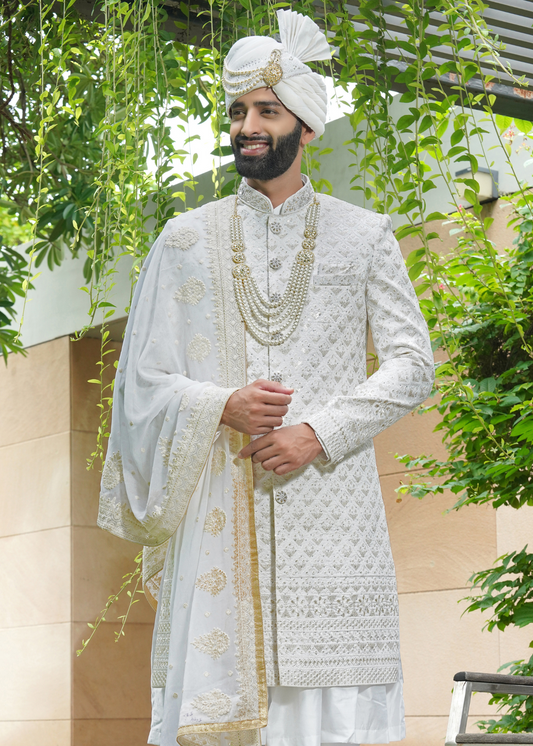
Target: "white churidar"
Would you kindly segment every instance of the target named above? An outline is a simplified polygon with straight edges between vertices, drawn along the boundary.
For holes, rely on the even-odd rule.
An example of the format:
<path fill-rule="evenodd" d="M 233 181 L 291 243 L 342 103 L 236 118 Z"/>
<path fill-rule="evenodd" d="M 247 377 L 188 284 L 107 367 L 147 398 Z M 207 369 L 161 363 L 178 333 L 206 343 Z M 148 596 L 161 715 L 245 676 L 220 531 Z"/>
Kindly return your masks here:
<path fill-rule="evenodd" d="M 234 101 L 252 90 L 270 86 L 281 102 L 315 132 L 315 136 L 319 137 L 324 133 L 327 110 L 327 97 L 325 83 L 322 76 L 312 71 L 305 63 L 311 61 L 331 59 L 331 51 L 324 34 L 311 18 L 289 10 L 278 10 L 277 14 L 281 44 L 269 37 L 253 36 L 238 40 L 231 48 L 224 62 L 223 83 L 226 95 L 226 109 L 228 113 Z"/>

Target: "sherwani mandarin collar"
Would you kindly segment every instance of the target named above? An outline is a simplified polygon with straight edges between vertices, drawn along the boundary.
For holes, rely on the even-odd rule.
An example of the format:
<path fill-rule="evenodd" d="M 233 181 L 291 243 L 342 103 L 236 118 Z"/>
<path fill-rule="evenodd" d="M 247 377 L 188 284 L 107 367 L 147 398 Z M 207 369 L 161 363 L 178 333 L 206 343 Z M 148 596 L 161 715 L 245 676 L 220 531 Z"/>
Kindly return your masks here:
<path fill-rule="evenodd" d="M 302 178 L 303 186 L 283 203 L 280 214 L 285 215 L 297 212 L 310 204 L 314 198 L 315 193 L 310 181 L 306 175 L 302 174 Z M 255 189 L 249 186 L 245 179 L 243 179 L 238 190 L 238 197 L 241 202 L 258 211 L 264 213 L 273 213 L 273 207 L 270 199 Z"/>

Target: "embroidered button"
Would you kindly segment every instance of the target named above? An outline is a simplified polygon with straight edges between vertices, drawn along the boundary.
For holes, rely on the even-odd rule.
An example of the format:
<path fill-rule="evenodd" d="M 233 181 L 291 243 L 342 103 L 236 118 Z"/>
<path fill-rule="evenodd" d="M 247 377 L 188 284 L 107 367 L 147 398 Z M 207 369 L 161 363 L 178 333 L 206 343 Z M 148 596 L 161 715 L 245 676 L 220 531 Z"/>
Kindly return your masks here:
<path fill-rule="evenodd" d="M 271 269 L 276 270 L 280 268 L 282 263 L 280 259 L 276 257 L 270 260 L 269 264 L 271 268 Z"/>
<path fill-rule="evenodd" d="M 283 504 L 287 501 L 287 496 L 285 492 L 281 490 L 277 492 L 275 499 L 279 504 Z"/>
<path fill-rule="evenodd" d="M 282 374 L 279 372 L 275 372 L 271 374 L 270 379 L 270 380 L 281 383 L 283 379 L 282 378 Z"/>
<path fill-rule="evenodd" d="M 276 292 L 274 292 L 271 296 L 270 300 L 271 300 L 272 303 L 278 303 L 281 301 L 282 297 L 280 293 Z"/>
<path fill-rule="evenodd" d="M 274 221 L 270 223 L 270 228 L 271 232 L 277 235 L 281 232 L 281 224 L 278 222 L 274 222 Z"/>
<path fill-rule="evenodd" d="M 178 694 L 177 693 L 173 693 L 173 698 L 178 698 Z"/>

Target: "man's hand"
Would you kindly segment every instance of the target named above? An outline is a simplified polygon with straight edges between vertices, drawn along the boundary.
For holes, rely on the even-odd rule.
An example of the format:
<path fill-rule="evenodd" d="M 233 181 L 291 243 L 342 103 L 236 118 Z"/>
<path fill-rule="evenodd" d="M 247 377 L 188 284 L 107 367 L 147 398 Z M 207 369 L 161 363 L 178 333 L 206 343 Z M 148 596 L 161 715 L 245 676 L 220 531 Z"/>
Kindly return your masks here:
<path fill-rule="evenodd" d="M 252 461 L 256 463 L 260 462 L 265 470 L 272 470 L 279 475 L 287 474 L 313 461 L 323 450 L 313 430 L 309 425 L 304 423 L 294 426 L 283 427 L 256 439 L 240 451 L 238 457 L 243 458 L 252 457 Z"/>
<path fill-rule="evenodd" d="M 282 425 L 283 417 L 288 413 L 288 406 L 291 402 L 291 395 L 294 390 L 283 386 L 279 383 L 260 379 L 236 391 L 229 397 L 220 422 L 242 433 L 253 435 L 268 433 L 274 428 Z"/>

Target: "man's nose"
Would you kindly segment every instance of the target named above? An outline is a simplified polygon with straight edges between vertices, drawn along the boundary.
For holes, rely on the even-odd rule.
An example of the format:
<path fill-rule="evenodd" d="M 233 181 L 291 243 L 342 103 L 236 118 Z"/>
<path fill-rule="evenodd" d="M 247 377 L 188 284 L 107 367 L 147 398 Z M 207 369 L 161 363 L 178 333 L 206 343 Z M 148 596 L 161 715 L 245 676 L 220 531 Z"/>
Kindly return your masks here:
<path fill-rule="evenodd" d="M 247 111 L 241 127 L 241 135 L 248 136 L 256 135 L 261 133 L 261 126 L 259 113 L 252 108 Z"/>

